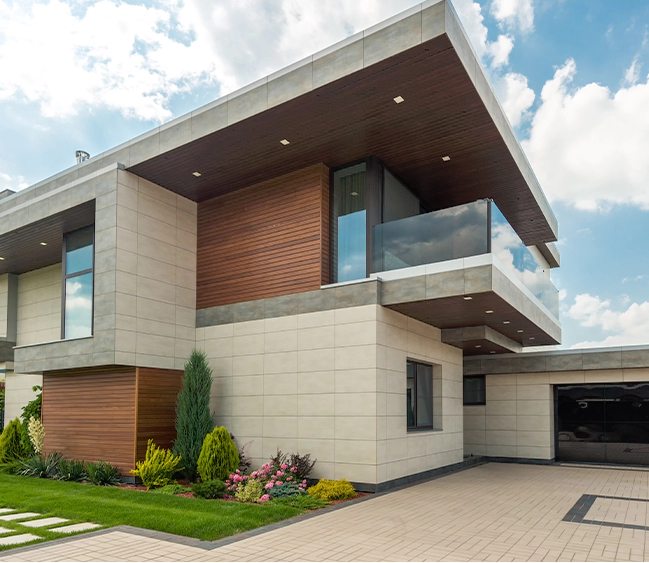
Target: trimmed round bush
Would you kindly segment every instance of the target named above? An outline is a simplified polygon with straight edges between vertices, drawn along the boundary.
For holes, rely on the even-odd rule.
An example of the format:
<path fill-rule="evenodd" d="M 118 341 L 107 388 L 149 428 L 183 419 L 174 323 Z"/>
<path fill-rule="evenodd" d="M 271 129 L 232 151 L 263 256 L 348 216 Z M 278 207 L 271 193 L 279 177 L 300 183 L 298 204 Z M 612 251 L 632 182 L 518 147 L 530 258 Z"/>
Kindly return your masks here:
<path fill-rule="evenodd" d="M 312 496 L 323 501 L 344 500 L 352 498 L 356 495 L 356 491 L 349 481 L 345 479 L 337 480 L 333 480 L 321 479 L 316 485 L 307 489 L 307 493 Z"/>
<path fill-rule="evenodd" d="M 217 479 L 224 481 L 238 468 L 240 460 L 238 450 L 232 439 L 228 430 L 224 427 L 217 427 L 205 437 L 198 460 L 198 472 L 202 481 L 207 481 Z"/>

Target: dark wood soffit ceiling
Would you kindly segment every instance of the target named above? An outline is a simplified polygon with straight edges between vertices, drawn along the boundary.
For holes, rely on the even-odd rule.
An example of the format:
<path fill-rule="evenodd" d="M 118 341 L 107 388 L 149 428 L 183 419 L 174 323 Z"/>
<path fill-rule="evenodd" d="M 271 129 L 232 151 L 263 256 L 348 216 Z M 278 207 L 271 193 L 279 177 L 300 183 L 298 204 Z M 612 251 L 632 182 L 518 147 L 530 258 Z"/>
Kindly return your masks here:
<path fill-rule="evenodd" d="M 7 273 L 19 274 L 55 264 L 62 261 L 62 246 L 63 234 L 90 225 L 94 223 L 95 213 L 95 201 L 93 200 L 12 231 L 0 237 L 0 257 L 5 259 L 0 261 L 0 275 Z M 42 241 L 48 244 L 45 246 L 41 245 Z"/>
<path fill-rule="evenodd" d="M 441 329 L 460 328 L 486 325 L 524 346 L 554 345 L 559 343 L 532 322 L 503 299 L 492 291 L 473 295 L 471 301 L 465 301 L 462 296 L 457 296 L 424 301 L 392 305 L 387 305 L 387 307 Z M 485 313 L 488 309 L 494 312 L 489 314 Z"/>
<path fill-rule="evenodd" d="M 494 200 L 527 245 L 554 240 L 554 234 L 447 37 L 444 35 L 250 118 L 129 168 L 132 172 L 198 202 L 319 162 L 333 168 L 370 155 L 378 157 L 421 197 L 427 208 L 435 210 L 490 197 Z M 392 100 L 399 95 L 406 100 L 399 105 Z M 203 174 L 199 179 L 191 175 L 195 170 Z M 287 147 L 279 143 L 285 138 L 291 142 Z M 452 159 L 445 163 L 441 157 L 449 155 Z"/>

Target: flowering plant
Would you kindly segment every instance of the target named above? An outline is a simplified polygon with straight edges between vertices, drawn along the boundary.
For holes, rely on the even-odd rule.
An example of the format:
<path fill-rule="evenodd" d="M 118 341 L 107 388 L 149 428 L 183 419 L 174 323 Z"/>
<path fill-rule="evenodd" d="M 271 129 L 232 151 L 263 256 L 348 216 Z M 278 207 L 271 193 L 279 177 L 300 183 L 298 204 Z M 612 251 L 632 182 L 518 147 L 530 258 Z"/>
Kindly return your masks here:
<path fill-rule="evenodd" d="M 294 496 L 304 493 L 306 490 L 307 483 L 305 479 L 300 482 L 296 478 L 297 467 L 290 467 L 286 464 L 282 464 L 278 467 L 271 463 L 266 463 L 259 469 L 254 471 L 248 475 L 244 474 L 238 468 L 225 482 L 227 491 L 234 496 L 239 491 L 247 487 L 250 482 L 255 481 L 260 483 L 265 494 L 261 495 L 257 502 L 265 502 L 276 496 Z"/>

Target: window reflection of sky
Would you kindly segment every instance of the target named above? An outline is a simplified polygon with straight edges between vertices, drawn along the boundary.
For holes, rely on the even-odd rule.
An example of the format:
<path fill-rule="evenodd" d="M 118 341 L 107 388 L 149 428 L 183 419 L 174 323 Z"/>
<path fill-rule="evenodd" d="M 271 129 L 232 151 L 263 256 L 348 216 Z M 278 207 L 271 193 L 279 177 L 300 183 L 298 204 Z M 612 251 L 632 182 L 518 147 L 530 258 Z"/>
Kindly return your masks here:
<path fill-rule="evenodd" d="M 337 280 L 340 282 L 366 278 L 366 211 L 362 210 L 339 217 L 338 218 L 338 263 L 337 261 L 338 273 Z"/>
<path fill-rule="evenodd" d="M 93 288 L 92 273 L 89 273 L 67 279 L 66 284 L 65 319 L 65 338 L 80 338 L 92 335 L 92 292 Z"/>

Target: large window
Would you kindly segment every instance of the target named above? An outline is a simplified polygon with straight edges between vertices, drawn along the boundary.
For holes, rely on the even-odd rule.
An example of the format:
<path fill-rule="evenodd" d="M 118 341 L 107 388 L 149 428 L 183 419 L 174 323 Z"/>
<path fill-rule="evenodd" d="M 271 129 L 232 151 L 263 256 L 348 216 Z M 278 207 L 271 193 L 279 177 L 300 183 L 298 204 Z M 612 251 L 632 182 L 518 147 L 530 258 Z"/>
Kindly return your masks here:
<path fill-rule="evenodd" d="M 94 227 L 91 226 L 66 234 L 64 238 L 63 255 L 64 279 L 62 338 L 71 339 L 91 336 L 93 332 L 93 278 L 94 256 Z"/>
<path fill-rule="evenodd" d="M 407 361 L 407 425 L 408 429 L 426 428 L 433 428 L 433 366 L 412 361 Z"/>
<path fill-rule="evenodd" d="M 485 378 L 484 374 L 479 376 L 468 376 L 464 377 L 463 392 L 464 401 L 463 402 L 464 405 L 486 405 L 486 389 Z"/>

